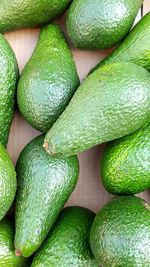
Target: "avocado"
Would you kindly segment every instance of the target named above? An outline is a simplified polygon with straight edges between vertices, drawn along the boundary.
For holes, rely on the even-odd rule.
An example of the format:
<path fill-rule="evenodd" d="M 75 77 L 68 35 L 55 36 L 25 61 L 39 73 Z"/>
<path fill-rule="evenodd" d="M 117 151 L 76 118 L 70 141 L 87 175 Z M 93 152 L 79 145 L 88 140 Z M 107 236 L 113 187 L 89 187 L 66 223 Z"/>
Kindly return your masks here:
<path fill-rule="evenodd" d="M 68 104 L 75 91 L 78 87 L 80 82 L 78 76 L 75 64 L 70 50 L 67 44 L 63 34 L 59 27 L 53 24 L 50 24 L 42 29 L 37 45 L 33 54 L 31 58 L 25 67 L 21 76 L 18 87 L 18 105 L 21 112 L 23 116 L 31 126 L 42 132 L 46 133 L 57 119 L 62 112 Z"/>
<path fill-rule="evenodd" d="M 68 158 L 52 158 L 47 154 L 42 145 L 44 140 L 43 135 L 32 140 L 22 151 L 16 166 L 18 182 L 18 190 L 16 200 L 16 228 L 15 243 L 16 253 L 25 256 L 23 257 L 28 257 L 34 253 L 41 245 L 64 205 L 74 189 L 76 185 L 79 172 L 79 165 L 77 157 L 75 156 Z"/>
<path fill-rule="evenodd" d="M 44 146 L 48 153 L 52 155 L 72 155 L 81 152 L 98 144 L 120 138 L 133 132 L 149 121 L 150 117 L 150 75 L 148 71 L 141 67 L 132 63 L 112 63 L 114 64 L 109 64 L 97 70 L 85 79 L 83 83 L 76 92 L 66 109 L 47 134 L 45 138 Z"/>
<path fill-rule="evenodd" d="M 16 86 L 18 79 L 19 72 L 18 67 L 17 61 L 14 53 L 11 47 L 3 35 L 0 34 L 0 86 L 0 142 L 6 147 L 8 139 L 11 124 L 14 113 L 14 107 L 16 90 Z"/>
<path fill-rule="evenodd" d="M 101 67 L 106 64 L 116 62 L 131 62 L 139 65 L 145 68 L 149 71 L 150 71 L 150 37 L 149 39 L 150 33 L 150 12 L 148 12 L 134 27 L 130 32 L 128 35 L 116 49 L 115 49 L 106 57 L 90 71 L 90 73 Z"/>
<path fill-rule="evenodd" d="M 94 221 L 92 225 L 90 236 L 90 242 L 92 250 L 96 258 L 100 265 L 104 267 L 150 267 L 150 205 L 143 200 L 139 198 L 132 196 L 122 196 L 117 198 L 106 204 L 106 205 L 96 216 Z"/>
<path fill-rule="evenodd" d="M 134 133 L 123 138 L 111 142 L 107 145 L 103 156 L 102 165 L 102 180 L 105 187 L 107 191 L 115 195 L 120 194 L 124 195 L 127 194 L 134 194 L 139 193 L 145 190 L 150 188 L 150 122 L 143 127 L 138 130 Z"/>
<path fill-rule="evenodd" d="M 34 267 L 78 267 L 99 267 L 91 251 L 89 240 L 90 229 L 94 218 L 94 213 L 87 209 L 82 207 L 72 206 L 73 207 L 68 207 L 63 210 L 57 220 L 54 226 L 50 232 L 46 241 L 45 242 L 36 254 L 31 266 Z"/>
<path fill-rule="evenodd" d="M 79 48 L 90 49 L 104 48 L 108 48 L 112 47 L 120 42 L 127 34 L 131 27 L 142 4 L 144 0 L 92 0 L 74 0 L 71 5 L 68 14 L 66 23 L 67 25 L 68 34 L 74 45 Z"/>
<path fill-rule="evenodd" d="M 0 223 L 0 267 L 25 267 L 30 266 L 27 264 L 29 260 L 22 257 L 18 257 L 15 255 L 15 251 L 14 244 L 13 245 L 15 230 L 14 223 L 12 222 L 12 218 L 4 218 Z"/>
<path fill-rule="evenodd" d="M 16 174 L 15 169 L 11 160 L 5 149 L 1 143 L 0 144 L 0 221 L 2 220 L 9 209 L 14 199 L 17 187 Z"/>
<path fill-rule="evenodd" d="M 47 23 L 62 14 L 67 8 L 71 2 L 73 0 L 43 0 L 45 1 L 37 0 L 32 1 L 30 0 L 16 0 L 10 1 L 6 0 L 2 0 L 1 2 L 0 0 L 0 32 L 5 32 L 14 30 L 19 28 L 32 27 L 38 26 Z"/>

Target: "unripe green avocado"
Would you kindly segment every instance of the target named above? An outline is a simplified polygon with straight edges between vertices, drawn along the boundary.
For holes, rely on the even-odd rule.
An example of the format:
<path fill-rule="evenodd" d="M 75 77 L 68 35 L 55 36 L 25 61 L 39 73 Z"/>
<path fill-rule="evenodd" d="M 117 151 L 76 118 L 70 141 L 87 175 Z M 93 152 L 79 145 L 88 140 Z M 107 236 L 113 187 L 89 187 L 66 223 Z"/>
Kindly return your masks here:
<path fill-rule="evenodd" d="M 15 255 L 14 240 L 15 228 L 11 218 L 4 218 L 0 223 L 0 267 L 25 267 L 29 266 L 28 263 L 29 260 L 22 257 L 18 257 Z"/>
<path fill-rule="evenodd" d="M 21 76 L 18 86 L 18 102 L 19 108 L 23 116 L 27 121 L 32 126 L 38 130 L 46 133 L 64 110 L 68 104 L 74 93 L 80 84 L 76 68 L 71 52 L 67 44 L 63 34 L 59 27 L 53 24 L 50 24 L 42 29 L 39 40 L 31 58 L 25 67 Z"/>
<path fill-rule="evenodd" d="M 59 216 L 57 220 L 49 234 L 47 239 L 39 250 L 36 254 L 31 266 L 34 267 L 93 267 L 99 267 L 93 255 L 92 254 L 89 242 L 89 236 L 90 230 L 94 217 L 94 213 L 89 210 L 85 208 L 72 206 L 74 207 L 69 207 L 64 209 Z"/>
<path fill-rule="evenodd" d="M 18 79 L 19 73 L 17 61 L 14 53 L 12 49 L 7 41 L 4 37 L 4 36 L 0 34 L 0 142 L 6 147 L 8 139 L 11 124 L 14 113 L 14 109 L 16 90 L 16 86 Z"/>
<path fill-rule="evenodd" d="M 68 12 L 67 21 L 67 27 L 69 36 L 76 47 L 89 49 L 102 48 L 109 48 L 119 43 L 126 35 L 130 29 L 141 6 L 144 0 L 91 0 L 74 0 L 72 3 Z"/>
<path fill-rule="evenodd" d="M 11 160 L 5 149 L 1 143 L 0 144 L 0 221 L 3 219 L 10 207 L 14 199 L 17 187 L 16 174 L 15 169 Z"/>
<path fill-rule="evenodd" d="M 104 267 L 150 267 L 150 205 L 143 200 L 139 198 L 132 196 L 122 196 L 114 199 L 105 205 L 103 209 L 97 214 L 92 225 L 90 236 L 90 242 L 93 253 L 97 259 L 98 263 Z"/>
<path fill-rule="evenodd" d="M 128 35 L 119 46 L 115 49 L 97 65 L 90 72 L 90 73 L 101 67 L 106 64 L 116 62 L 131 62 L 139 65 L 150 71 L 150 12 L 148 12 L 134 27 Z"/>
<path fill-rule="evenodd" d="M 135 194 L 143 191 L 150 188 L 150 122 L 143 127 L 138 130 L 134 133 L 125 137 L 109 143 L 106 147 L 103 158 L 102 163 L 102 180 L 105 187 L 107 191 L 113 194 L 120 194 L 124 195 L 127 194 Z"/>
<path fill-rule="evenodd" d="M 59 118 L 47 134 L 45 138 L 44 146 L 48 153 L 52 155 L 64 155 L 64 156 L 76 154 L 94 146 L 105 142 L 120 138 L 133 132 L 140 128 L 143 125 L 150 120 L 150 75 L 148 71 L 141 67 L 132 63 L 116 63 L 112 64 L 109 64 L 97 70 L 87 77 L 74 95 L 66 109 Z"/>
<path fill-rule="evenodd" d="M 49 22 L 60 15 L 65 11 L 72 0 L 33 0 L 35 1 L 27 0 L 4 0 L 0 1 L 0 32 L 2 32 L 11 31 L 19 28 L 32 27 L 38 26 L 43 24 Z"/>
<path fill-rule="evenodd" d="M 42 145 L 44 140 L 44 136 L 39 136 L 31 141 L 23 150 L 19 158 L 16 166 L 18 182 L 18 191 L 16 199 L 16 226 L 15 243 L 16 253 L 28 257 L 31 255 L 40 247 L 52 226 L 64 205 L 70 196 L 76 185 L 79 172 L 79 165 L 77 157 L 75 156 L 68 158 L 52 158 L 47 154 Z"/>

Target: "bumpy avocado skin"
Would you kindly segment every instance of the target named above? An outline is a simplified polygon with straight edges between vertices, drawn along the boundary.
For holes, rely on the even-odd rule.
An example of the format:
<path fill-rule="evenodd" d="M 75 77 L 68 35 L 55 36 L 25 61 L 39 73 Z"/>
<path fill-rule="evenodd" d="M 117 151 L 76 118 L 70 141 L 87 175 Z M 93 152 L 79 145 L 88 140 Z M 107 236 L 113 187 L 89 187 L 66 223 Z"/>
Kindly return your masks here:
<path fill-rule="evenodd" d="M 150 188 L 150 122 L 143 127 L 138 130 L 134 133 L 125 137 L 109 143 L 106 147 L 103 158 L 101 167 L 102 173 L 102 180 L 105 187 L 107 191 L 113 194 L 123 194 L 121 195 L 130 194 L 134 194 L 139 193 L 146 190 Z"/>
<path fill-rule="evenodd" d="M 15 0 L 11 1 L 7 0 L 2 0 L 0 3 L 0 32 L 5 32 L 14 30 L 19 28 L 32 27 L 39 26 L 45 23 L 49 22 L 63 13 L 67 8 L 72 1 L 73 0 L 43 0 L 45 1 L 37 0 L 32 1 L 30 0 Z"/>
<path fill-rule="evenodd" d="M 6 147 L 8 139 L 11 124 L 14 113 L 14 109 L 16 90 L 17 83 L 19 74 L 17 61 L 14 53 L 12 49 L 7 41 L 4 37 L 4 36 L 0 34 L 0 86 L 0 142 Z"/>
<path fill-rule="evenodd" d="M 91 251 L 89 240 L 89 235 L 91 226 L 94 219 L 94 213 L 87 209 L 81 207 L 73 206 L 64 209 L 61 213 L 49 234 L 47 239 L 40 249 L 36 254 L 31 267 L 56 267 L 61 266 L 59 267 L 64 267 L 68 266 L 69 267 L 99 267 Z"/>
<path fill-rule="evenodd" d="M 105 142 L 120 138 L 135 131 L 149 121 L 150 117 L 150 75 L 148 71 L 141 67 L 132 63 L 114 63 L 112 64 L 108 64 L 94 72 L 86 78 L 71 100 L 68 106 L 50 130 L 46 135 L 44 145 L 48 153 L 52 155 L 72 155 L 81 152 L 94 146 Z"/>
<path fill-rule="evenodd" d="M 22 257 L 18 257 L 15 255 L 14 240 L 15 229 L 14 225 L 13 220 L 12 218 L 4 218 L 0 223 L 0 266 L 3 267 L 28 267 L 29 265 L 29 259 L 26 259 Z"/>
<path fill-rule="evenodd" d="M 18 87 L 18 102 L 19 108 L 23 116 L 28 122 L 32 126 L 42 132 L 47 132 L 63 111 L 65 109 L 74 93 L 80 84 L 75 64 L 70 50 L 67 44 L 63 34 L 59 27 L 53 24 L 50 24 L 42 29 L 39 40 L 31 58 L 25 67 L 21 76 Z"/>
<path fill-rule="evenodd" d="M 77 157 L 75 156 L 68 158 L 51 158 L 46 152 L 43 147 L 44 136 L 40 136 L 32 140 L 23 150 L 18 160 L 16 170 L 17 170 L 18 186 L 18 191 L 16 199 L 16 225 L 15 246 L 16 250 L 24 256 L 28 257 L 34 253 L 41 245 L 64 205 L 70 196 L 76 185 L 79 172 L 79 165 Z"/>
<path fill-rule="evenodd" d="M 112 47 L 120 42 L 126 35 L 130 29 L 141 6 L 144 0 L 92 0 L 74 0 L 72 3 L 68 12 L 67 21 L 67 25 L 68 33 L 73 43 L 76 47 L 89 49 L 104 48 L 108 48 Z"/>
<path fill-rule="evenodd" d="M 114 199 L 105 205 L 103 209 L 97 214 L 92 225 L 90 236 L 90 242 L 93 253 L 100 265 L 107 267 L 125 267 L 129 266 L 136 267 L 150 267 L 150 207 L 148 203 L 141 199 L 133 196 L 122 196 Z"/>
<path fill-rule="evenodd" d="M 134 27 L 128 35 L 118 47 L 103 60 L 93 68 L 90 72 L 91 73 L 97 69 L 101 67 L 106 64 L 116 62 L 131 62 L 141 66 L 150 71 L 150 48 L 149 50 L 150 44 L 150 37 L 149 39 L 150 33 L 150 12 L 148 12 Z"/>
<path fill-rule="evenodd" d="M 15 169 L 11 160 L 5 149 L 1 143 L 0 144 L 0 221 L 3 219 L 10 207 L 14 199 L 17 187 L 16 174 Z"/>

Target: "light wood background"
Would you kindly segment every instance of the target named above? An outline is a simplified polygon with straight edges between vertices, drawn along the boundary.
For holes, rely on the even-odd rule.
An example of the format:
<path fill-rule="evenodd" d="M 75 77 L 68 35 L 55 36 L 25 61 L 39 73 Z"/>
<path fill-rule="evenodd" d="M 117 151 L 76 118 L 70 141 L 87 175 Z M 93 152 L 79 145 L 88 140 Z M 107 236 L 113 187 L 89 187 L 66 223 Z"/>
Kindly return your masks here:
<path fill-rule="evenodd" d="M 104 145 L 101 145 L 87 151 L 79 155 L 80 165 L 80 175 L 77 187 L 71 196 L 67 204 L 68 205 L 81 205 L 89 208 L 96 212 L 110 199 L 113 197 L 106 192 L 101 183 L 100 176 L 100 161 L 103 151 Z M 38 37 L 39 33 L 39 29 L 25 29 L 5 34 L 7 39 L 13 48 L 15 52 L 16 56 L 18 60 L 20 71 L 21 72 L 24 66 L 30 57 L 36 44 Z M 12 124 L 11 131 L 9 139 L 8 147 L 8 151 L 14 163 L 15 164 L 20 152 L 29 141 L 34 137 L 40 134 L 39 132 L 35 130 L 26 123 L 21 116 L 17 110 Z M 79 75 L 81 80 L 86 76 L 90 69 L 98 63 L 102 58 L 106 56 L 109 52 L 108 50 L 100 51 L 82 51 L 71 47 L 77 67 Z M 145 0 L 143 10 L 144 14 L 150 11 L 150 0 Z M 150 201 L 150 190 L 149 192 L 145 192 L 139 195 Z M 64 24 L 64 18 L 59 20 L 59 24 L 65 29 Z M 140 11 L 136 20 L 137 22 L 141 17 L 141 13 Z"/>

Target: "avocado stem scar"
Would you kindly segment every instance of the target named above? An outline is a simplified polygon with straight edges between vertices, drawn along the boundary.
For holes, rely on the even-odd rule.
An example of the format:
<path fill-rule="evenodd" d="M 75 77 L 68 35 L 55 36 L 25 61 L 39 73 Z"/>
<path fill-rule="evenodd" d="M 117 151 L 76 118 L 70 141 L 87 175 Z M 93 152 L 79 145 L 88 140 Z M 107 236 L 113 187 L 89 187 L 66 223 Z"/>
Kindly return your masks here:
<path fill-rule="evenodd" d="M 21 252 L 18 250 L 16 250 L 15 253 L 16 256 L 18 257 L 22 256 Z"/>
<path fill-rule="evenodd" d="M 49 146 L 48 141 L 44 141 L 43 147 L 47 150 L 48 150 Z"/>
<path fill-rule="evenodd" d="M 144 205 L 146 209 L 150 211 L 150 205 L 147 203 L 144 204 Z"/>

